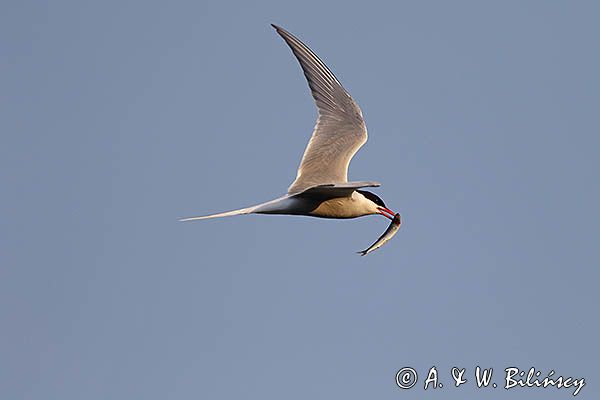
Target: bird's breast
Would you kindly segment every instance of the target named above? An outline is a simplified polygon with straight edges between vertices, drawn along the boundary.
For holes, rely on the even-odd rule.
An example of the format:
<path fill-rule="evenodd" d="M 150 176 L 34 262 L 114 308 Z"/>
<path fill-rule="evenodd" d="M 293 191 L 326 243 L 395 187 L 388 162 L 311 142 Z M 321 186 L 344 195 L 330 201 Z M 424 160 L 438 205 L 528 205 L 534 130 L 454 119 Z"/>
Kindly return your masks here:
<path fill-rule="evenodd" d="M 369 214 L 359 206 L 359 203 L 350 198 L 335 198 L 326 200 L 320 203 L 315 209 L 310 212 L 311 215 L 324 218 L 355 218 Z"/>

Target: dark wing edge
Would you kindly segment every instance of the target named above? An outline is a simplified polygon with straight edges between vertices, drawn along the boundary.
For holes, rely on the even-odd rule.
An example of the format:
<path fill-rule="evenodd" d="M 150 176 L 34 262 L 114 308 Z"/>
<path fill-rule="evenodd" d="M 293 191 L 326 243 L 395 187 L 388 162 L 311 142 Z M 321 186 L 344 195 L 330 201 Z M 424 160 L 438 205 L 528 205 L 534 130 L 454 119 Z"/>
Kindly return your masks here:
<path fill-rule="evenodd" d="M 296 37 L 284 29 L 274 24 L 270 24 L 286 42 L 298 60 L 310 87 L 314 99 L 321 115 L 330 115 L 335 116 L 341 112 L 344 113 L 350 111 L 345 109 L 355 105 L 350 96 L 343 87 L 339 81 L 331 71 L 316 54 Z"/>

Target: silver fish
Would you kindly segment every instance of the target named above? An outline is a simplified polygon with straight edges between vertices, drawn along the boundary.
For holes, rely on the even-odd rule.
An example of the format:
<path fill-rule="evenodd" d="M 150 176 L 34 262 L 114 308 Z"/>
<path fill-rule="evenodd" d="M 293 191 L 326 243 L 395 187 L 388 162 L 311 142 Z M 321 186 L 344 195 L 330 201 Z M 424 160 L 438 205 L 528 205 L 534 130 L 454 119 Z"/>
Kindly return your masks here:
<path fill-rule="evenodd" d="M 366 255 L 382 246 L 394 236 L 400 228 L 401 222 L 400 214 L 396 213 L 393 219 L 388 227 L 384 233 L 378 238 L 376 242 L 371 245 L 368 249 L 358 252 L 362 256 Z"/>

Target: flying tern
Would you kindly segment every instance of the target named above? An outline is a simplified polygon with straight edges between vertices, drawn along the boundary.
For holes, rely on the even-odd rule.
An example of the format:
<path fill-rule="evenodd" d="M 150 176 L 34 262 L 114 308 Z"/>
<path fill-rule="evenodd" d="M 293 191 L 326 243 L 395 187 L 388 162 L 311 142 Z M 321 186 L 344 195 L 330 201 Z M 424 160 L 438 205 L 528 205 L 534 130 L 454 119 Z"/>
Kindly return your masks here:
<path fill-rule="evenodd" d="M 379 214 L 393 221 L 395 213 L 388 209 L 380 197 L 362 188 L 380 186 L 379 182 L 367 181 L 348 182 L 347 175 L 348 166 L 353 156 L 367 140 L 367 131 L 361 110 L 357 104 L 330 70 L 311 49 L 289 32 L 276 25 L 271 25 L 289 46 L 302 68 L 318 110 L 317 122 L 298 169 L 296 178 L 289 187 L 287 194 L 276 199 L 260 204 L 236 210 L 209 215 L 184 218 L 179 221 L 189 221 L 248 214 L 272 214 L 299 215 L 326 218 L 344 219 Z M 395 219 L 399 221 L 399 214 Z"/>

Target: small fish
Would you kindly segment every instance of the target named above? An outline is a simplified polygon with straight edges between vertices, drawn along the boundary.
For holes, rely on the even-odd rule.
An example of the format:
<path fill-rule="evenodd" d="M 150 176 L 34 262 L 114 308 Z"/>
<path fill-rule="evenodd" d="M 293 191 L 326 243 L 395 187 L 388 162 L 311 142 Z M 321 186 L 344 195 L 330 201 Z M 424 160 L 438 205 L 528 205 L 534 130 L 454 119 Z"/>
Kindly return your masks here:
<path fill-rule="evenodd" d="M 394 236 L 400 228 L 401 222 L 400 214 L 396 213 L 393 219 L 388 227 L 384 233 L 378 238 L 376 242 L 371 245 L 368 249 L 358 252 L 362 256 L 366 255 L 382 246 Z"/>

